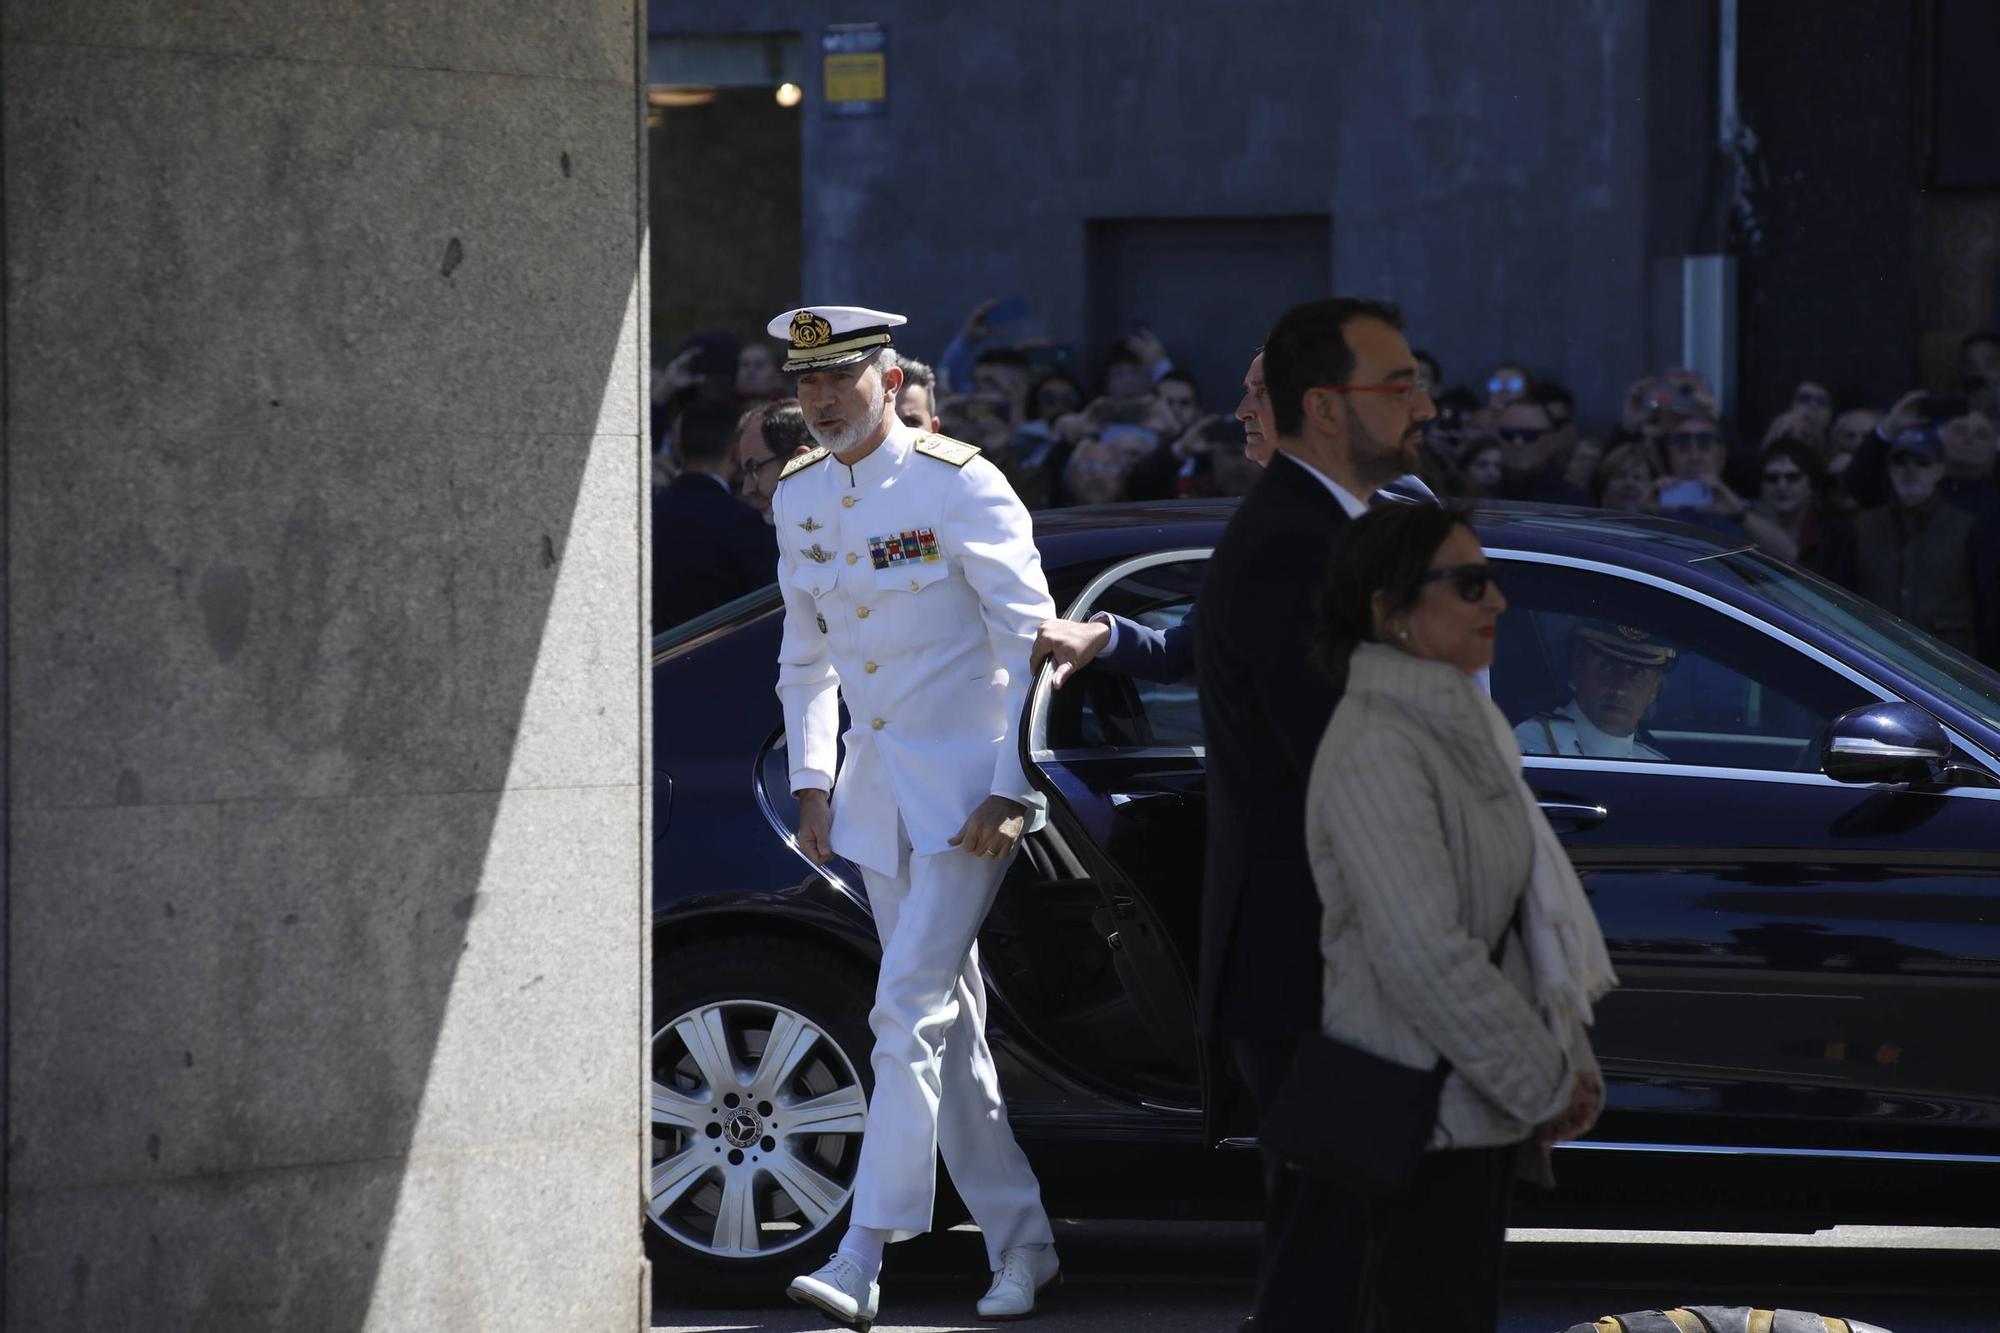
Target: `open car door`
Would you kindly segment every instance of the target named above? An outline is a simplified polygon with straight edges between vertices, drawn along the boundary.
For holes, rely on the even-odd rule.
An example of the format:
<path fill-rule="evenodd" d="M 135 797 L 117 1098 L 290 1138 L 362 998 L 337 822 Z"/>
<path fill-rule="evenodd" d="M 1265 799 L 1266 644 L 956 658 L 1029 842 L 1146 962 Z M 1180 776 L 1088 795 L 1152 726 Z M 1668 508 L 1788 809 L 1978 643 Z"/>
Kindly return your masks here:
<path fill-rule="evenodd" d="M 1055 690 L 1045 667 L 1033 684 L 1021 733 L 1025 771 L 1049 802 L 1048 826 L 1028 839 L 1002 902 L 1035 904 L 1032 922 L 1005 919 L 1027 913 L 1011 909 L 988 929 L 1041 930 L 1044 959 L 1037 1031 L 1064 1048 L 1059 1055 L 1100 1090 L 1126 1103 L 1177 1119 L 1186 1134 L 1198 1134 L 1203 1103 L 1201 1055 L 1194 1024 L 1193 981 L 1205 825 L 1204 755 L 1197 693 L 1192 680 L 1159 684 L 1089 667 Z M 1149 553 L 1112 563 L 1087 584 L 1063 614 L 1077 620 L 1104 609 L 1160 630 L 1179 624 L 1193 605 L 1209 550 L 1194 548 Z M 996 947 L 986 945 L 991 972 Z"/>

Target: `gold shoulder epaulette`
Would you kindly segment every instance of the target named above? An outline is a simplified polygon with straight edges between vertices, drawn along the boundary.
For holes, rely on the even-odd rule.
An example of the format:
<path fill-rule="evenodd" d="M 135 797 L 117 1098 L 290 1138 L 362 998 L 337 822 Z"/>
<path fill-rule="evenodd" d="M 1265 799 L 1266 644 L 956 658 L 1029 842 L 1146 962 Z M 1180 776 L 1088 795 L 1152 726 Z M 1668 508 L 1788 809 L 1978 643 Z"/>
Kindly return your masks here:
<path fill-rule="evenodd" d="M 778 478 L 781 481 L 815 464 L 829 456 L 830 452 L 825 446 L 816 446 L 806 452 L 795 456 L 787 461 L 782 468 Z"/>
<path fill-rule="evenodd" d="M 978 447 L 937 434 L 926 434 L 914 446 L 916 452 L 956 467 L 962 468 L 982 451 Z"/>

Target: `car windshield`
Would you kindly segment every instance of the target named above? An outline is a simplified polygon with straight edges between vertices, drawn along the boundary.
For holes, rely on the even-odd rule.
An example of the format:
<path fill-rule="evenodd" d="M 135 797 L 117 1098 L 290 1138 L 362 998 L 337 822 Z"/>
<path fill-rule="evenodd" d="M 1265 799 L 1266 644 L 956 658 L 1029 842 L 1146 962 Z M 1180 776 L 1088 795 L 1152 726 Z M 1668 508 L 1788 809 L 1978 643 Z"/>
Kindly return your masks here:
<path fill-rule="evenodd" d="M 1711 571 L 1727 575 L 1748 592 L 1788 610 L 1861 647 L 1993 729 L 2000 730 L 2000 676 L 1955 649 L 1829 581 L 1751 551 L 1738 551 L 1705 560 Z"/>

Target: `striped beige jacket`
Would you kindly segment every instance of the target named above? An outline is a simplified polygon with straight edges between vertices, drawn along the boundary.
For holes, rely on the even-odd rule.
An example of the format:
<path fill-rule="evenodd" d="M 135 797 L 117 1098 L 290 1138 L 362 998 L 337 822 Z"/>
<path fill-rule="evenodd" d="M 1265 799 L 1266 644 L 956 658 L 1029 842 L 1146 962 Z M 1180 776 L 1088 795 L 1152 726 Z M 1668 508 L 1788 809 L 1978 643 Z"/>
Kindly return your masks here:
<path fill-rule="evenodd" d="M 1529 880 L 1533 841 L 1517 753 L 1500 752 L 1479 686 L 1454 668 L 1374 643 L 1356 649 L 1344 697 L 1329 721 L 1314 762 L 1306 808 L 1308 850 L 1322 902 L 1323 1029 L 1335 1038 L 1411 1067 L 1431 1067 L 1441 1055 L 1451 1063 L 1431 1147 L 1493 1146 L 1519 1141 L 1565 1108 L 1576 1069 L 1596 1068 L 1581 1024 L 1564 1043 L 1552 1036 L 1534 1004 L 1530 964 L 1518 940 L 1511 941 L 1497 969 L 1489 958 Z"/>

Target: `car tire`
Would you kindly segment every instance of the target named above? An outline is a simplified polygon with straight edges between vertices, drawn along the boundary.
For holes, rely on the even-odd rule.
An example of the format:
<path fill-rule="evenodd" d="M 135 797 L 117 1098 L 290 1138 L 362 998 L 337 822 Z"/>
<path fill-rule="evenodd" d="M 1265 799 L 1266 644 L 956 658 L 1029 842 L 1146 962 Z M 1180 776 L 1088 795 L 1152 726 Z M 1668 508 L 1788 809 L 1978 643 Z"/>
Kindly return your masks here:
<path fill-rule="evenodd" d="M 873 976 L 831 949 L 784 938 L 717 941 L 656 954 L 650 1066 L 652 1085 L 652 1152 L 644 1225 L 659 1297 L 675 1304 L 778 1303 L 791 1277 L 814 1270 L 830 1255 L 845 1227 L 872 1079 L 869 1063 Z"/>

